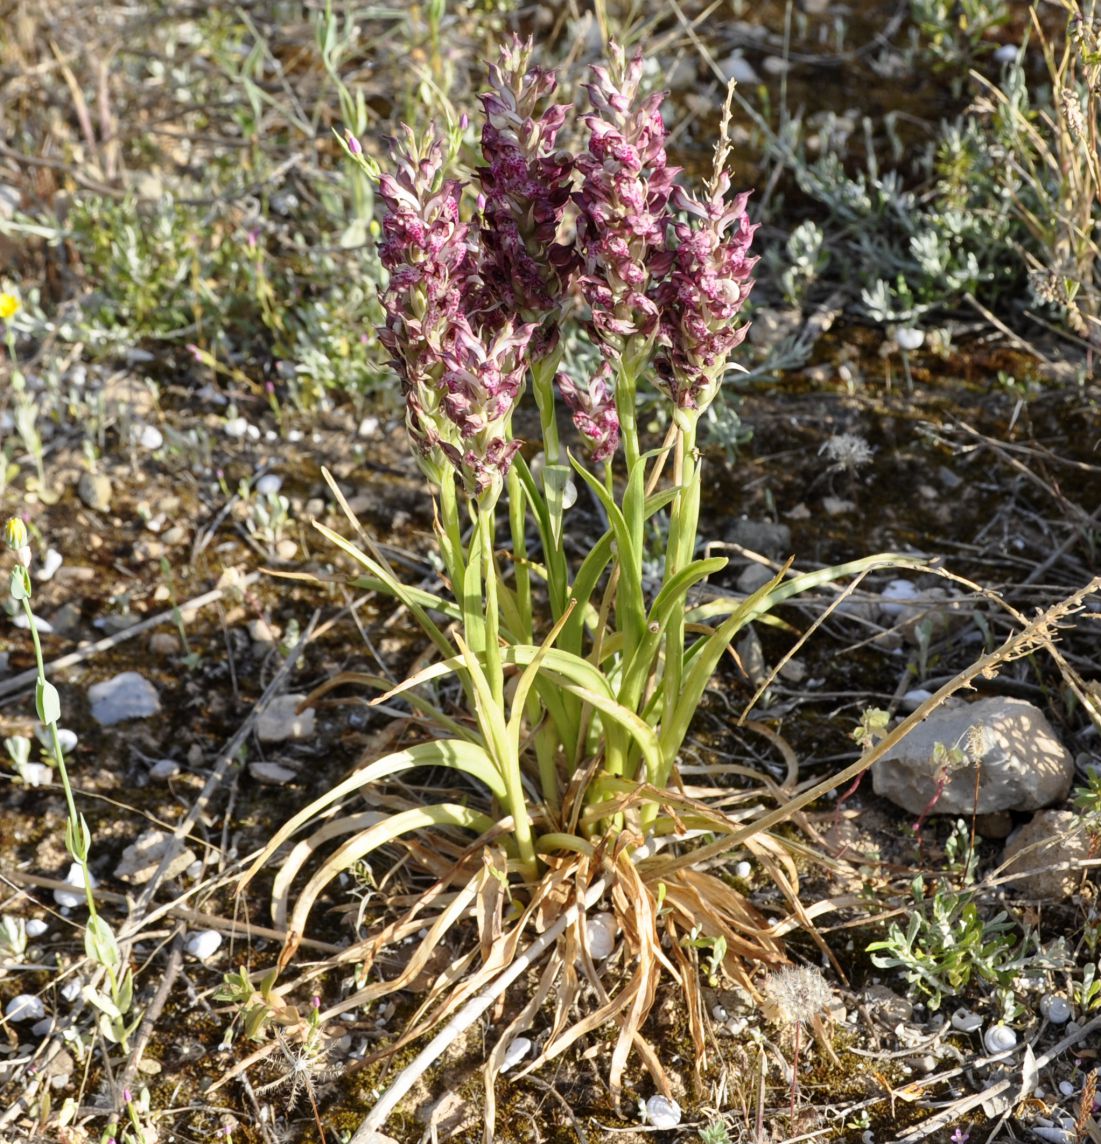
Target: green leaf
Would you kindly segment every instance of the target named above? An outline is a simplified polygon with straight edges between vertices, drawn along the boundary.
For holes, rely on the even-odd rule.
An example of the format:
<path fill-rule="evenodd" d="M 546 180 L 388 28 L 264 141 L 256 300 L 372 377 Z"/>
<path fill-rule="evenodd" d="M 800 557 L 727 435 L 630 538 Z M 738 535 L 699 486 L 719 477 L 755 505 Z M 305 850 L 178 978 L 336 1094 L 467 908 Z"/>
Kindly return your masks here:
<path fill-rule="evenodd" d="M 454 650 L 437 625 L 429 618 L 420 602 L 414 595 L 383 563 L 368 555 L 335 532 L 315 520 L 314 527 L 323 535 L 359 563 L 366 567 L 379 582 L 381 590 L 401 601 L 410 610 L 425 633 L 444 655 L 450 655 Z"/>
<path fill-rule="evenodd" d="M 582 648 L 582 634 L 586 615 L 591 609 L 591 597 L 613 554 L 611 532 L 605 532 L 582 561 L 570 591 L 571 597 L 577 600 L 579 605 L 571 615 L 563 632 L 560 645 L 563 650 L 580 655 Z"/>
<path fill-rule="evenodd" d="M 114 971 L 121 963 L 121 955 L 115 936 L 109 924 L 97 915 L 91 915 L 88 920 L 85 930 L 85 948 L 87 956 L 98 964 Z"/>
<path fill-rule="evenodd" d="M 29 574 L 25 566 L 16 563 L 11 570 L 10 583 L 10 593 L 13 600 L 20 602 L 31 599 L 31 584 Z"/>
<path fill-rule="evenodd" d="M 48 681 L 39 679 L 36 685 L 36 707 L 39 720 L 44 724 L 56 723 L 60 718 L 61 711 L 59 694 L 54 686 Z"/>
<path fill-rule="evenodd" d="M 646 634 L 624 666 L 623 684 L 620 689 L 620 700 L 633 708 L 637 708 L 645 682 L 649 677 L 664 634 L 671 618 L 677 609 L 683 610 L 688 589 L 726 566 L 726 558 L 717 557 L 692 562 L 668 581 L 660 591 L 651 609 Z"/>
<path fill-rule="evenodd" d="M 622 625 L 631 645 L 641 639 L 645 623 L 645 612 L 642 593 L 641 574 L 642 557 L 640 537 L 637 544 L 627 520 L 605 487 L 587 469 L 571 456 L 575 471 L 584 479 L 603 506 L 610 522 L 618 550 L 619 563 L 622 569 L 618 587 L 619 596 L 622 600 Z"/>

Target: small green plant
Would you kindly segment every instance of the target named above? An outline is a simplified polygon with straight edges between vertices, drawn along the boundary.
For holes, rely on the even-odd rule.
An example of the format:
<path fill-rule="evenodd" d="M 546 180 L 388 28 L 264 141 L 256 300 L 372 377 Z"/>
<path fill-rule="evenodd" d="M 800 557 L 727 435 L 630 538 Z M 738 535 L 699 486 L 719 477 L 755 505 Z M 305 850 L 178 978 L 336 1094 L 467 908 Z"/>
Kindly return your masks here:
<path fill-rule="evenodd" d="M 989 37 L 990 33 L 1007 22 L 1010 14 L 1008 0 L 911 0 L 911 13 L 915 28 L 920 35 L 921 48 L 931 56 L 938 70 L 955 72 L 954 82 L 959 83 L 979 57 L 992 51 L 994 46 Z"/>
<path fill-rule="evenodd" d="M 83 997 L 98 1013 L 97 1027 L 101 1036 L 124 1051 L 141 1015 L 130 1013 L 133 1006 L 133 971 L 124 961 L 118 942 L 110 925 L 99 913 L 93 892 L 89 864 L 91 833 L 85 818 L 77 810 L 59 734 L 60 698 L 54 685 L 46 679 L 43 655 L 36 622 L 32 610 L 31 552 L 27 527 L 21 519 L 12 517 L 6 522 L 3 532 L 6 546 L 15 556 L 9 579 L 9 595 L 26 617 L 33 644 L 37 669 L 35 704 L 38 719 L 46 730 L 53 762 L 63 786 L 68 812 L 65 831 L 66 849 L 78 869 L 89 917 L 84 930 L 85 957 L 100 971 L 100 982 L 93 981 L 84 986 Z M 106 989 L 101 983 L 105 977 Z"/>
<path fill-rule="evenodd" d="M 929 897 L 924 878 L 918 874 L 911 886 L 912 903 L 905 929 L 898 922 L 890 925 L 887 938 L 867 945 L 875 966 L 900 970 L 905 979 L 925 996 L 931 1010 L 938 1010 L 945 996 L 955 996 L 963 992 L 974 979 L 1009 988 L 1015 975 L 1027 962 L 1027 942 L 1018 937 L 1016 926 L 1003 911 L 984 919 L 971 892 L 956 892 L 940 884 Z"/>
<path fill-rule="evenodd" d="M 727 1124 L 722 1120 L 715 1120 L 697 1130 L 701 1144 L 733 1144 Z"/>
<path fill-rule="evenodd" d="M 1097 0 L 1058 0 L 1067 17 L 1066 32 L 1060 42 L 1046 36 L 1035 9 L 1030 9 L 1034 33 L 1042 50 L 1049 86 L 1030 92 L 1023 59 L 1010 63 L 998 84 L 982 79 L 988 97 L 980 104 L 997 156 L 991 170 L 1003 187 L 1011 215 L 1020 228 L 1034 298 L 1061 314 L 1072 331 L 1095 349 L 1101 345 L 1101 240 L 1097 237 L 1101 215 L 1101 164 L 1098 133 L 1101 116 L 1101 8 Z"/>
<path fill-rule="evenodd" d="M 564 1013 L 578 999 L 572 953 L 590 946 L 582 914 L 570 921 L 556 889 L 565 877 L 581 893 L 614 886 L 608 920 L 638 970 L 585 1021 L 591 1026 L 622 1013 L 609 1079 L 616 1092 L 668 958 L 658 935 L 657 912 L 683 964 L 682 938 L 709 953 L 710 971 L 749 984 L 749 962 L 776 963 L 778 947 L 755 937 L 755 910 L 738 890 L 695 864 L 685 829 L 715 833 L 718 848 L 739 844 L 730 820 L 678 791 L 674 770 L 693 717 L 726 649 L 745 627 L 791 597 L 825 582 L 898 560 L 880 556 L 789 578 L 777 574 L 750 596 L 696 602 L 691 591 L 726 563 L 697 555 L 703 459 L 696 439 L 701 420 L 721 389 L 745 329 L 737 324 L 754 263 L 746 194 L 731 194 L 726 141 L 717 146 L 713 174 L 702 194 L 676 184 L 666 161 L 659 95 L 642 93 L 643 62 L 617 47 L 588 87 L 593 108 L 580 122 L 590 141 L 574 154 L 556 142 L 572 104 L 550 104 L 555 76 L 529 64 L 532 47 L 514 40 L 491 69 L 482 135 L 481 196 L 466 195 L 452 168 L 456 139 L 401 132 L 385 175 L 352 133 L 342 139 L 352 162 L 372 176 L 387 207 L 379 256 L 389 275 L 380 337 L 401 372 L 410 440 L 431 487 L 446 591 L 407 586 L 363 530 L 356 544 L 321 525 L 317 529 L 360 567 L 355 583 L 403 602 L 439 657 L 396 688 L 374 677 L 342 675 L 320 689 L 356 681 L 387 690 L 376 702 L 407 702 L 431 736 L 373 761 L 290 819 L 245 873 L 249 880 L 304 826 L 323 832 L 293 850 L 278 874 L 274 913 L 291 934 L 280 961 L 287 965 L 318 897 L 341 871 L 409 833 L 431 831 L 435 847 L 472 833 L 484 842 L 454 853 L 460 901 L 479 899 L 483 949 L 511 962 L 528 921 L 544 911 L 568 928 L 545 970 L 561 974 Z M 378 821 L 352 815 L 320 825 L 333 806 L 367 786 L 424 765 L 465 775 L 464 785 L 428 805 L 416 799 Z M 572 490 L 592 496 L 606 524 L 577 551 L 569 539 Z M 665 439 L 646 443 L 638 396 L 646 378 L 665 411 Z M 543 463 L 531 466 L 512 427 L 528 390 Z M 346 835 L 298 890 L 297 876 L 315 845 Z M 427 957 L 450 922 L 444 914 L 429 924 L 414 967 Z M 561 1052 L 575 1036 L 566 1028 L 542 1048 L 542 1060 Z M 402 987 L 401 976 L 366 988 L 372 998 Z M 565 412 L 582 447 L 564 448 Z M 592 373 L 572 374 L 570 360 L 590 361 Z M 692 972 L 678 974 L 686 992 L 699 988 Z M 382 928 L 372 958 L 394 938 Z"/>

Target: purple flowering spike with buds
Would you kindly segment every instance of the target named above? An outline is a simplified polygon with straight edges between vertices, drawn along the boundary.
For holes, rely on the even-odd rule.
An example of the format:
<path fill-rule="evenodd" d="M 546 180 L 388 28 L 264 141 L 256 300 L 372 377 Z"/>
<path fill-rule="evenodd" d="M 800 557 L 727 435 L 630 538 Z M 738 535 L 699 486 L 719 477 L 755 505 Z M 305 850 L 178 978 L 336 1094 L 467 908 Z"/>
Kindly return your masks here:
<path fill-rule="evenodd" d="M 648 343 L 658 327 L 659 311 L 648 289 L 667 272 L 671 260 L 665 249 L 668 201 L 677 169 L 667 165 L 660 92 L 642 100 L 638 97 L 643 65 L 640 55 L 628 61 L 622 48 L 612 44 L 612 67 L 593 67 L 594 82 L 587 86 L 594 111 L 584 119 L 589 133 L 588 151 L 577 159 L 584 183 L 575 198 L 579 211 L 576 235 L 584 262 L 581 289 L 591 309 L 595 333 L 613 355 L 622 353 L 632 337 Z"/>
<path fill-rule="evenodd" d="M 655 293 L 661 309 L 661 325 L 654 362 L 660 386 L 679 410 L 701 410 L 711 402 L 722 379 L 729 353 L 743 341 L 749 326 L 737 326 L 734 322 L 752 287 L 752 270 L 758 260 L 747 255 L 756 227 L 750 225 L 746 212 L 747 192 L 726 201 L 731 182 L 724 172 L 718 179 L 710 199 L 697 199 L 678 185 L 672 193 L 672 205 L 688 217 L 672 225 L 677 243 L 670 274 Z"/>
<path fill-rule="evenodd" d="M 391 277 L 382 298 L 387 317 L 379 338 L 390 351 L 403 383 L 407 425 L 427 475 L 438 483 L 444 481 L 444 459 L 459 472 L 468 491 L 479 496 L 498 492 L 519 444 L 510 440 L 510 419 L 523 385 L 527 350 L 535 324 L 515 325 L 496 311 L 483 311 L 480 305 L 482 280 L 467 225 L 459 221 L 460 184 L 443 178 L 443 147 L 438 138 L 422 149 L 408 129 L 392 150 L 397 172 L 380 178 L 380 194 L 389 212 L 384 220 L 380 258 Z"/>
<path fill-rule="evenodd" d="M 557 241 L 564 211 L 569 201 L 574 162 L 570 153 L 556 149 L 556 139 L 568 110 L 567 105 L 546 104 L 557 87 L 553 71 L 529 66 L 533 43 L 515 37 L 502 49 L 498 64 L 490 66 L 490 91 L 481 97 L 485 112 L 481 146 L 487 165 L 477 171 L 482 187 L 482 273 L 488 299 L 506 312 L 539 322 L 557 311 L 565 297 L 575 258 L 572 246 Z"/>
<path fill-rule="evenodd" d="M 454 339 L 444 356 L 446 370 L 442 377 L 442 409 L 462 440 L 443 450 L 461 474 L 468 491 L 479 496 L 498 492 L 520 442 L 509 439 L 508 429 L 512 413 L 521 393 L 526 366 L 525 354 L 536 327 L 532 322 L 515 328 L 507 321 L 487 343 L 462 322 L 454 325 Z"/>
<path fill-rule="evenodd" d="M 589 443 L 594 461 L 606 461 L 614 454 L 619 442 L 620 425 L 614 399 L 611 363 L 605 361 L 591 380 L 586 391 L 580 390 L 566 373 L 560 372 L 555 376 L 559 389 L 571 412 L 574 425 Z"/>

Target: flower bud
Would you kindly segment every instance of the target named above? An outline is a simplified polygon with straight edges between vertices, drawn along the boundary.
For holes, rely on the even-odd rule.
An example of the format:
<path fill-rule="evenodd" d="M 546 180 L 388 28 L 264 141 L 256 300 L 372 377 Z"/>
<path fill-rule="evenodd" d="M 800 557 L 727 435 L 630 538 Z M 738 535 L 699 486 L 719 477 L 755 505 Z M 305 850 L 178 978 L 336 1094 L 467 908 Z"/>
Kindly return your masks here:
<path fill-rule="evenodd" d="M 27 547 L 29 540 L 27 528 L 23 520 L 17 517 L 12 517 L 7 520 L 4 526 L 4 542 L 10 550 L 17 552 Z"/>

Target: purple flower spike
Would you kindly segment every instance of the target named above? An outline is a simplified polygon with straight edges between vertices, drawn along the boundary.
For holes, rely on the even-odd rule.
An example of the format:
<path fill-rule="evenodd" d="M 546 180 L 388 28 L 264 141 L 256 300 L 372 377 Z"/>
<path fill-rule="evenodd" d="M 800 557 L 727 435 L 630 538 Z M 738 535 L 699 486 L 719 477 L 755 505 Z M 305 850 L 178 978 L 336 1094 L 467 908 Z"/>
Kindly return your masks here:
<path fill-rule="evenodd" d="M 594 82 L 586 86 L 595 112 L 584 118 L 589 134 L 588 151 L 576 161 L 585 181 L 575 199 L 578 207 L 577 240 L 585 264 L 581 284 L 597 336 L 613 354 L 622 353 L 628 340 L 636 337 L 648 342 L 658 328 L 659 310 L 648 292 L 652 283 L 665 275 L 671 260 L 665 249 L 668 201 L 677 169 L 667 165 L 660 92 L 640 101 L 641 55 L 628 61 L 622 48 L 612 44 L 612 67 L 593 67 Z"/>
<path fill-rule="evenodd" d="M 539 322 L 556 312 L 564 298 L 575 260 L 572 248 L 557 239 L 569 198 L 574 162 L 570 153 L 556 150 L 556 139 L 567 112 L 567 105 L 546 105 L 557 87 L 554 72 L 529 66 L 533 43 L 515 38 L 501 50 L 500 62 L 490 67 L 490 91 L 481 97 L 485 112 L 481 146 L 487 165 L 477 172 L 483 190 L 482 271 L 487 297 L 504 312 Z"/>
<path fill-rule="evenodd" d="M 659 385 L 678 409 L 695 410 L 705 408 L 712 400 L 725 372 L 728 355 L 744 338 L 749 327 L 734 322 L 753 285 L 751 275 L 757 260 L 747 255 L 756 227 L 750 225 L 746 212 L 747 193 L 738 194 L 728 202 L 729 178 L 723 173 L 711 199 L 698 200 L 678 185 L 672 192 L 672 204 L 688 218 L 671 226 L 677 241 L 670 274 L 655 293 L 662 315 L 655 363 Z"/>
<path fill-rule="evenodd" d="M 606 462 L 615 452 L 619 442 L 620 425 L 614 399 L 611 364 L 605 360 L 589 383 L 587 391 L 581 391 L 566 373 L 560 372 L 555 376 L 559 389 L 572 414 L 574 425 L 590 444 L 593 460 Z"/>

